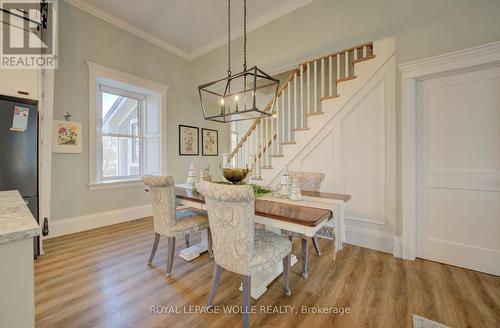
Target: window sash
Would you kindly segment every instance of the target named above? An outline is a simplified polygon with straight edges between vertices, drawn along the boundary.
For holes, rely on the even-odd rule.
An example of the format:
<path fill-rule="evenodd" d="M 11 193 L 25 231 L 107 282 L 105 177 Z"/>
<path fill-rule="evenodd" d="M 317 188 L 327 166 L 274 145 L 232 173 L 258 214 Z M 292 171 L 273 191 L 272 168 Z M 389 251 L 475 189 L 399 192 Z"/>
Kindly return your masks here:
<path fill-rule="evenodd" d="M 97 154 L 96 158 L 97 174 L 96 178 L 98 183 L 101 182 L 135 180 L 139 180 L 144 171 L 144 156 L 145 138 L 144 133 L 143 116 L 146 110 L 146 97 L 135 93 L 107 86 L 108 85 L 98 84 L 98 104 L 96 114 L 97 123 L 96 130 L 96 146 Z M 138 113 L 137 117 L 138 129 L 138 135 L 110 133 L 103 133 L 102 110 L 102 93 L 107 93 L 134 99 L 138 101 Z M 133 166 L 138 166 L 140 172 L 136 175 L 118 175 L 105 177 L 103 173 L 103 155 L 103 137 L 110 137 L 139 139 L 139 162 Z M 117 157 L 117 166 L 121 160 Z"/>

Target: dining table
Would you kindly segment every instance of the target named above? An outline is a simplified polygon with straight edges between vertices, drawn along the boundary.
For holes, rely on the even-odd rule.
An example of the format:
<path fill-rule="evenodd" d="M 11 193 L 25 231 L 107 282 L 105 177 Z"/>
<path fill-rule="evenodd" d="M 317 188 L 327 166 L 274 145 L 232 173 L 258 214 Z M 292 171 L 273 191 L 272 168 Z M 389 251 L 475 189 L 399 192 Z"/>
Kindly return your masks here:
<path fill-rule="evenodd" d="M 286 199 L 281 199 L 272 195 L 265 195 L 255 199 L 255 211 L 254 222 L 265 226 L 265 229 L 278 233 L 285 230 L 302 234 L 306 237 L 314 237 L 319 230 L 326 225 L 333 226 L 339 239 L 336 249 L 339 252 L 342 248 L 342 243 L 345 238 L 344 223 L 345 207 L 351 197 L 350 195 L 324 192 L 302 191 L 303 201 L 293 201 Z M 189 184 L 177 184 L 175 188 L 175 194 L 178 201 L 177 209 L 192 208 L 206 210 L 205 198 Z M 251 285 L 251 298 L 257 299 L 265 293 L 268 285 L 282 273 L 282 263 L 280 262 L 272 268 L 252 276 Z M 208 250 L 208 237 L 206 230 L 201 233 L 201 241 L 181 250 L 179 256 L 186 261 L 191 261 L 198 257 L 204 252 Z M 292 255 L 292 266 L 297 263 L 297 257 Z"/>

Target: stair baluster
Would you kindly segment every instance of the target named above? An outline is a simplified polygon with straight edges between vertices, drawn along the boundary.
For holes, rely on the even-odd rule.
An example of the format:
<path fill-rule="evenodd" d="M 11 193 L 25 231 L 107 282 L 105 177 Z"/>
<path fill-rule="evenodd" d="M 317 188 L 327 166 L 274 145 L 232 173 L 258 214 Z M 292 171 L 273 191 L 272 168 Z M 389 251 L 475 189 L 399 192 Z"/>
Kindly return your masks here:
<path fill-rule="evenodd" d="M 308 128 L 308 116 L 322 114 L 322 108 L 317 106 L 322 101 L 339 96 L 337 83 L 355 78 L 354 65 L 359 62 L 373 58 L 373 44 L 369 43 L 334 53 L 300 64 L 282 84 L 276 96 L 263 110 L 268 111 L 275 107 L 275 117 L 271 116 L 255 120 L 253 124 L 239 142 L 229 157 L 230 161 L 241 167 L 249 166 L 253 168 L 253 177 L 259 179 L 262 174 L 262 168 L 272 168 L 272 157 L 283 156 L 283 145 L 295 143 L 295 133 Z"/>
<path fill-rule="evenodd" d="M 329 74 L 328 75 L 329 79 L 328 88 L 328 94 L 331 98 L 332 97 L 334 96 L 333 89 L 333 66 L 332 62 L 333 56 L 329 56 L 328 59 Z"/>
<path fill-rule="evenodd" d="M 320 93 L 322 99 L 323 98 L 325 97 L 324 89 L 325 91 L 325 84 L 324 86 L 325 80 L 325 61 L 323 57 L 321 60 L 321 72 L 320 77 L 321 85 L 321 89 Z"/>
<path fill-rule="evenodd" d="M 311 113 L 311 108 L 310 104 L 311 100 L 310 89 L 311 89 L 310 76 L 310 64 L 308 61 L 306 70 L 307 78 L 306 84 L 307 96 L 307 111 L 306 115 Z"/>
<path fill-rule="evenodd" d="M 317 83 L 318 78 L 317 71 L 317 61 L 314 61 L 314 94 L 313 98 L 314 104 L 314 113 L 317 113 L 318 111 L 317 107 L 318 101 L 317 102 L 318 96 L 318 87 Z"/>
<path fill-rule="evenodd" d="M 305 119 L 304 104 L 304 81 L 303 77 L 304 73 L 304 65 L 300 65 L 300 94 L 299 119 L 300 120 L 299 127 L 302 128 L 306 127 Z"/>
<path fill-rule="evenodd" d="M 294 140 L 295 138 L 295 130 L 300 126 L 300 122 L 298 122 L 299 115 L 298 111 L 297 96 L 298 92 L 297 85 L 297 72 L 294 73 L 293 84 L 293 97 L 294 99 L 293 104 L 293 108 L 294 116 L 292 129 L 294 134 Z"/>

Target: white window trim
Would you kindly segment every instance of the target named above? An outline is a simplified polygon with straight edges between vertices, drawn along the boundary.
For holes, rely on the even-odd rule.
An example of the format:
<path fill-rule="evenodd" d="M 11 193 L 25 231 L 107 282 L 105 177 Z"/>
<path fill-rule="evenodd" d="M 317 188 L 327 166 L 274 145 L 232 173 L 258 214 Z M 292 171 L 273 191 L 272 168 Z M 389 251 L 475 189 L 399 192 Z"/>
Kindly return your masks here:
<path fill-rule="evenodd" d="M 137 166 L 141 168 L 141 173 L 143 169 L 140 163 L 143 163 L 143 147 L 140 146 L 139 153 L 139 157 L 138 162 L 134 162 L 132 161 L 133 153 L 133 143 L 131 143 L 129 151 L 129 157 L 128 162 L 129 160 L 129 169 L 131 166 L 135 167 Z M 138 128 L 137 126 L 138 131 L 140 131 L 140 141 L 143 142 L 144 138 L 144 134 L 142 130 L 141 128 L 140 130 L 140 121 L 137 119 L 131 119 L 129 123 L 129 131 L 131 131 L 134 124 L 137 124 Z"/>
<path fill-rule="evenodd" d="M 123 179 L 116 181 L 99 181 L 98 178 L 97 158 L 98 154 L 97 138 L 100 127 L 97 126 L 97 112 L 99 104 L 99 93 L 98 86 L 100 81 L 104 83 L 108 80 L 113 84 L 141 95 L 159 96 L 159 105 L 160 123 L 159 127 L 160 139 L 160 174 L 165 175 L 167 170 L 167 96 L 168 86 L 124 72 L 110 68 L 88 61 L 87 64 L 89 68 L 89 163 L 89 182 L 88 186 L 90 190 L 96 190 L 123 187 L 137 186 L 142 185 L 140 178 L 128 179 Z"/>

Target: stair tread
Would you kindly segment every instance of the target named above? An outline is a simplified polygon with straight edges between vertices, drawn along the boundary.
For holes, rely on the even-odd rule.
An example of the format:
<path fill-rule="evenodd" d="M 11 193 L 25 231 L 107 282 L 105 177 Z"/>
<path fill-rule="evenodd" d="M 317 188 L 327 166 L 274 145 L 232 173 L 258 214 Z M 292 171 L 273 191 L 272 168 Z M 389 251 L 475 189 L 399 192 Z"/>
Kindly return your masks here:
<path fill-rule="evenodd" d="M 303 131 L 310 130 L 310 128 L 297 128 L 293 129 L 293 131 Z"/>
<path fill-rule="evenodd" d="M 261 167 L 261 169 L 273 169 L 273 167 L 271 166 L 265 166 Z"/>
<path fill-rule="evenodd" d="M 309 112 L 311 113 L 307 113 L 306 116 L 312 116 L 321 115 L 325 113 L 323 112 Z"/>
<path fill-rule="evenodd" d="M 327 96 L 321 97 L 320 100 L 321 101 L 332 99 L 340 97 L 340 95 L 336 94 L 338 95 Z"/>
<path fill-rule="evenodd" d="M 271 157 L 284 157 L 284 155 L 271 155 Z"/>
<path fill-rule="evenodd" d="M 341 78 L 336 80 L 337 83 L 343 82 L 355 79 L 358 77 L 354 75 L 354 76 L 347 77 Z"/>
<path fill-rule="evenodd" d="M 296 142 L 294 141 L 284 141 L 280 143 L 283 145 L 287 145 L 296 144 Z"/>
<path fill-rule="evenodd" d="M 353 65 L 354 64 L 368 60 L 372 59 L 376 57 L 375 55 L 370 55 L 368 56 L 364 57 L 366 58 L 361 58 L 353 61 Z"/>

